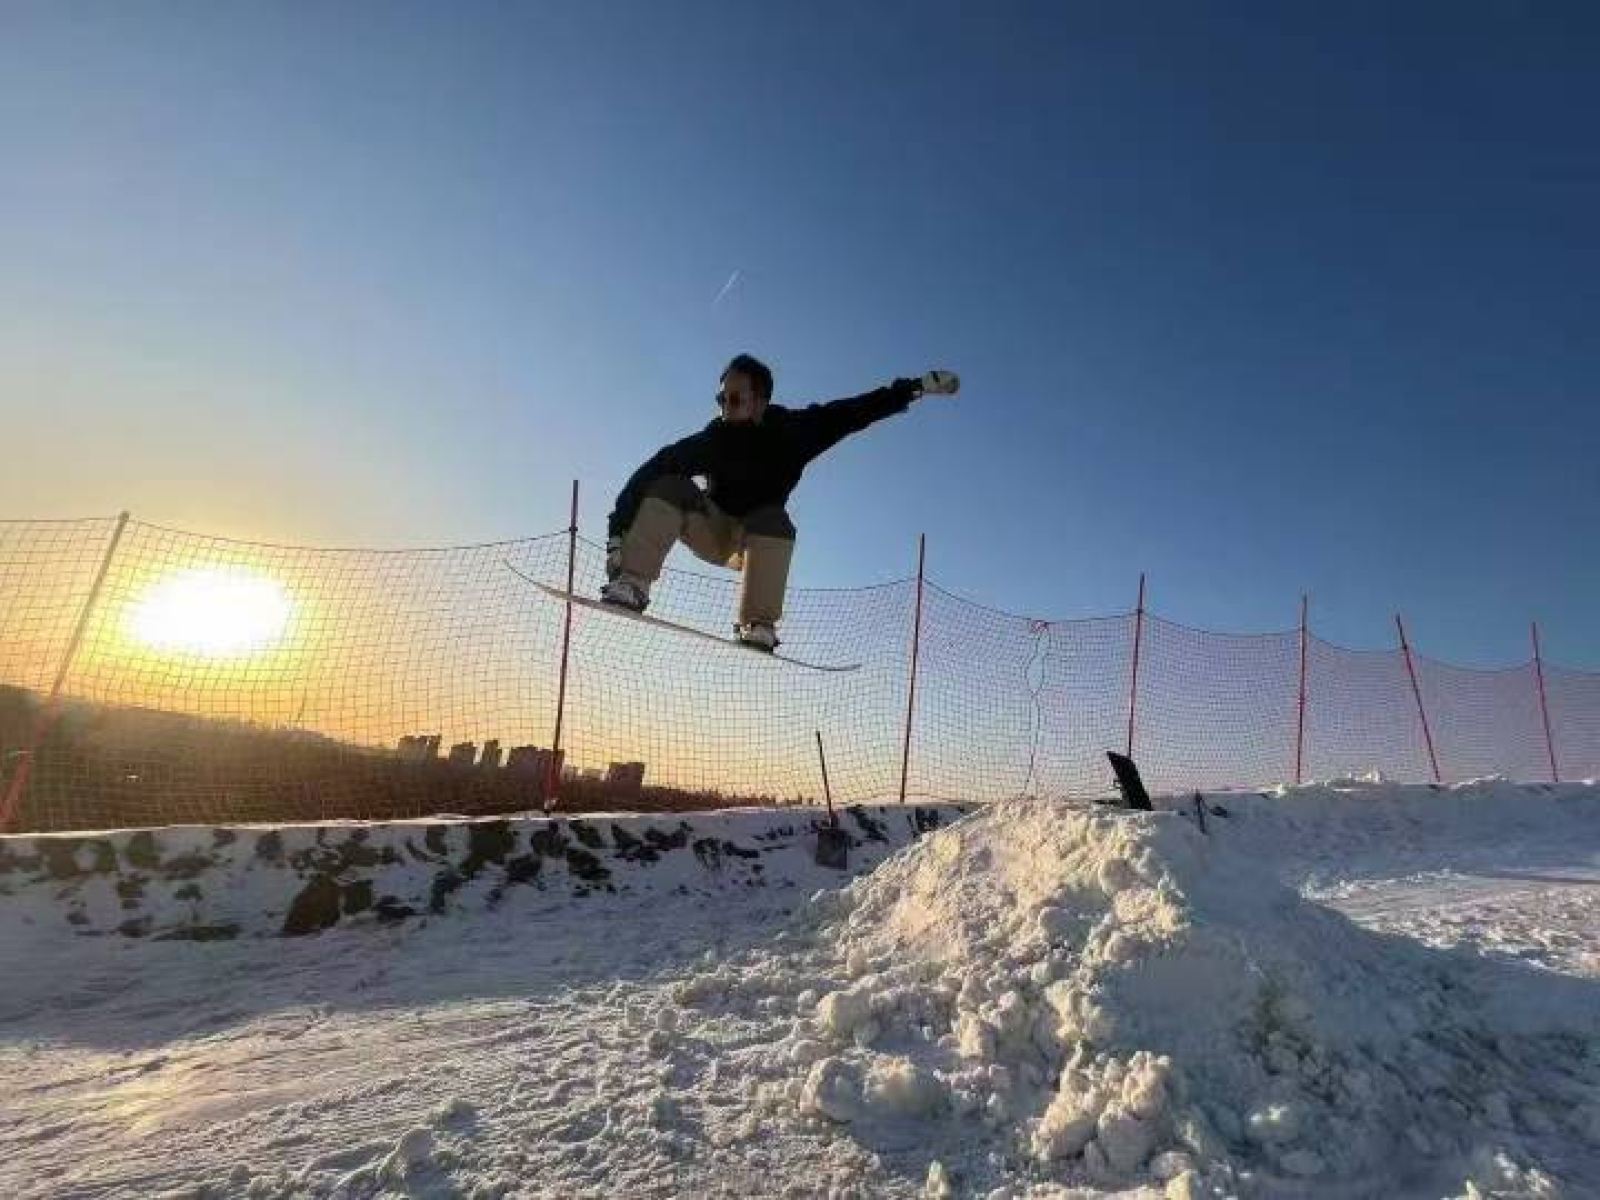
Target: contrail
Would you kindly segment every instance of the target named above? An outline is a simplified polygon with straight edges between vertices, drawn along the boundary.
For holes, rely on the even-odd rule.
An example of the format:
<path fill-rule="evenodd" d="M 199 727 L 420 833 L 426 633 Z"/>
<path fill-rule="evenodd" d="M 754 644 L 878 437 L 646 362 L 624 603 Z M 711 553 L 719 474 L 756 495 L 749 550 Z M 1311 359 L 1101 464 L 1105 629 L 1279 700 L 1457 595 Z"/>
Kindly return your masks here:
<path fill-rule="evenodd" d="M 735 286 L 742 276 L 742 269 L 735 269 L 730 275 L 728 279 L 713 301 L 711 307 L 716 308 Z"/>

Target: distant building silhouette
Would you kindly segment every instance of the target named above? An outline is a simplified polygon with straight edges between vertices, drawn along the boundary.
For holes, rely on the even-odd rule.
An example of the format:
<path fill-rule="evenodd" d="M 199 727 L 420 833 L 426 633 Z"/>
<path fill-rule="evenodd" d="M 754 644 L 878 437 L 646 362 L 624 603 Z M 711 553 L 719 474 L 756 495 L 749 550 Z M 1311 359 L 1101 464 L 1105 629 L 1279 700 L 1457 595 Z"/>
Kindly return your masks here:
<path fill-rule="evenodd" d="M 606 783 L 619 791 L 635 793 L 642 789 L 646 768 L 644 762 L 614 762 L 609 765 L 606 775 Z"/>
<path fill-rule="evenodd" d="M 474 765 L 477 755 L 477 748 L 474 742 L 462 742 L 453 745 L 449 752 L 448 759 L 449 765 L 456 766 L 470 767 Z"/>
<path fill-rule="evenodd" d="M 441 734 L 431 735 L 407 735 L 400 738 L 398 748 L 399 757 L 405 761 L 421 762 L 432 761 L 437 757 L 441 742 Z"/>
<path fill-rule="evenodd" d="M 531 745 L 512 747 L 506 762 L 506 770 L 511 773 L 528 776 L 541 781 L 547 778 L 551 768 L 552 754 L 550 750 Z M 560 773 L 565 757 L 564 750 L 556 759 L 556 771 Z"/>
<path fill-rule="evenodd" d="M 502 755 L 500 742 L 496 739 L 490 739 L 484 744 L 479 762 L 480 769 L 493 770 L 500 768 Z"/>

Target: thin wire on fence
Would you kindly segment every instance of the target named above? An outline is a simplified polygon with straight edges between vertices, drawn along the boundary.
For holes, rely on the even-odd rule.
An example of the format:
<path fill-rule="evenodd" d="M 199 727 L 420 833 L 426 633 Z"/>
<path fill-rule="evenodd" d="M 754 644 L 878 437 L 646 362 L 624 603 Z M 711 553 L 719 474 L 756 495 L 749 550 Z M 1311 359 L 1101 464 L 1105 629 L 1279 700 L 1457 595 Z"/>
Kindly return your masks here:
<path fill-rule="evenodd" d="M 1249 787 L 1378 771 L 1393 779 L 1432 779 L 1424 718 L 1445 780 L 1499 773 L 1525 779 L 1600 775 L 1600 676 L 1536 661 L 1502 671 L 1473 671 L 1413 654 L 1414 689 L 1403 652 L 1345 650 L 1305 632 L 1229 636 L 1185 627 L 1147 611 L 1064 621 L 1033 620 L 964 600 L 921 575 L 867 588 L 793 590 L 782 629 L 787 646 L 815 661 L 861 664 L 854 672 L 818 673 L 583 608 L 568 609 L 513 573 L 592 596 L 603 578 L 603 549 L 566 531 L 501 543 L 433 550 L 330 550 L 248 543 L 111 519 L 0 523 L 0 810 L 3 828 L 75 830 L 155 824 L 410 817 L 531 811 L 558 797 L 562 809 L 681 808 L 820 800 L 814 739 L 825 738 L 835 799 L 850 802 L 920 799 L 990 800 L 1018 794 L 1092 796 L 1108 791 L 1103 750 L 1132 745 L 1154 789 Z M 732 575 L 670 570 L 658 585 L 652 614 L 721 636 L 729 633 L 738 583 Z"/>

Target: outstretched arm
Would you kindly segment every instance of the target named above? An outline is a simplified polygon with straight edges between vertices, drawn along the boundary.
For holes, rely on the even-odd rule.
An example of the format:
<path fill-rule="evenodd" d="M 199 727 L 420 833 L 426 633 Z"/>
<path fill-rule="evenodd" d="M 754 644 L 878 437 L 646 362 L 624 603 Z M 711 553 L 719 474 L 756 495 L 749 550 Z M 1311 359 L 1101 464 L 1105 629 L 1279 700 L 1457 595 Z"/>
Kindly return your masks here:
<path fill-rule="evenodd" d="M 952 394 L 960 387 L 957 377 L 949 371 L 931 371 L 918 378 L 899 378 L 889 385 L 861 395 L 810 406 L 799 411 L 798 415 L 806 428 L 808 448 L 812 457 L 822 453 L 844 438 L 888 417 L 905 411 L 913 401 L 925 394 Z"/>
<path fill-rule="evenodd" d="M 705 474 L 708 435 L 704 430 L 661 449 L 634 472 L 620 492 L 608 521 L 608 534 L 613 537 L 620 537 L 631 527 L 647 489 L 656 479 L 669 475 L 695 476 Z"/>

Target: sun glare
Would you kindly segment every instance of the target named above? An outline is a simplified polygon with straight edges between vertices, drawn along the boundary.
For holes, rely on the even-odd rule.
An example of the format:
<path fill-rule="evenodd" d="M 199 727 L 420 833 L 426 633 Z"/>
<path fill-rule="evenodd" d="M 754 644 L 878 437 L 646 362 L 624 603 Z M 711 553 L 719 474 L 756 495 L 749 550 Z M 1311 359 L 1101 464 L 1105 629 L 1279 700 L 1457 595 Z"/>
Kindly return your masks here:
<path fill-rule="evenodd" d="M 267 649 L 283 637 L 291 611 L 289 596 L 280 583 L 255 573 L 236 569 L 212 568 L 184 571 L 156 582 L 137 602 L 130 618 L 134 639 L 154 649 L 218 657 L 243 655 Z"/>

